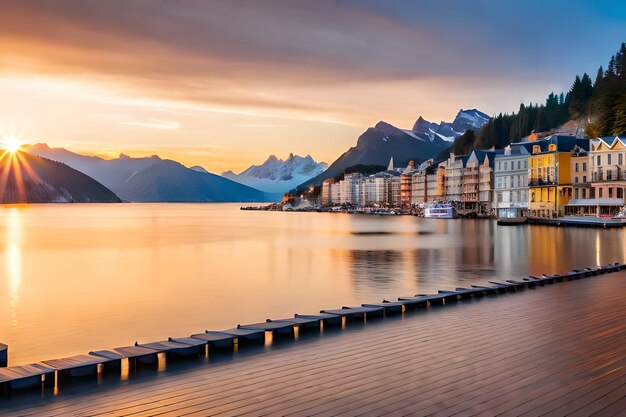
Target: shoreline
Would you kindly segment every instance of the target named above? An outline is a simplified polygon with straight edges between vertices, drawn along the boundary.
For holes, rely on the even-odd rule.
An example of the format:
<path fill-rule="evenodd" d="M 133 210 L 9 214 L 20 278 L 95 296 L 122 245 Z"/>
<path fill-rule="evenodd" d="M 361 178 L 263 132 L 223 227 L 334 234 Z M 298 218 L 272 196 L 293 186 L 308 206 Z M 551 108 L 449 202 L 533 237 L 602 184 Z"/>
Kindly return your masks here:
<path fill-rule="evenodd" d="M 491 215 L 477 214 L 471 211 L 469 215 L 459 215 L 457 219 L 465 220 L 469 219 L 490 220 L 496 220 L 499 226 L 514 226 L 527 225 L 538 226 L 571 227 L 617 228 L 626 226 L 626 219 L 607 217 L 577 216 L 567 216 L 552 218 L 533 217 L 501 218 Z M 336 213 L 381 216 L 413 216 L 425 219 L 423 208 L 407 207 L 364 207 L 342 206 L 308 206 L 301 208 L 285 208 L 280 204 L 275 203 L 270 205 L 260 206 L 241 206 L 239 210 L 246 211 L 298 212 L 313 213 Z M 455 219 L 438 219 L 442 220 L 457 220 Z"/>

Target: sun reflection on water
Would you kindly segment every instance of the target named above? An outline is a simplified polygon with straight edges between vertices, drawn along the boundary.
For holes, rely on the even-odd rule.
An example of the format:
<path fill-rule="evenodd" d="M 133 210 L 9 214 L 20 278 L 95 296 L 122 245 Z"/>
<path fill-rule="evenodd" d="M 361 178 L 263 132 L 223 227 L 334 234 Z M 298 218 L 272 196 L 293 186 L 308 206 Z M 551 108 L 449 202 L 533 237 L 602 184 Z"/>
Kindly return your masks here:
<path fill-rule="evenodd" d="M 10 314 L 10 320 L 11 326 L 17 326 L 18 322 L 17 307 L 19 303 L 19 294 L 22 281 L 22 264 L 21 241 L 21 219 L 19 210 L 16 208 L 10 208 L 7 214 L 6 220 L 7 224 L 6 233 L 6 238 L 7 246 L 5 254 L 5 261 L 8 286 Z"/>

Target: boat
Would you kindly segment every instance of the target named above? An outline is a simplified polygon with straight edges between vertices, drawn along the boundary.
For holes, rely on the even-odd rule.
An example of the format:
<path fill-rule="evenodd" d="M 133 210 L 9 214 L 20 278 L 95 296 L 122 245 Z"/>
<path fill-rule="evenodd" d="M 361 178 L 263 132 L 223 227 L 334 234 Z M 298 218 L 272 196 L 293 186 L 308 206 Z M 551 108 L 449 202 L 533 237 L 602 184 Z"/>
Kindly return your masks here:
<path fill-rule="evenodd" d="M 459 217 L 456 210 L 451 203 L 431 203 L 425 207 L 424 212 L 424 218 L 431 218 L 452 219 Z"/>
<path fill-rule="evenodd" d="M 498 218 L 497 220 L 497 224 L 500 225 L 515 225 L 526 224 L 528 220 L 526 217 L 511 217 L 509 218 Z"/>

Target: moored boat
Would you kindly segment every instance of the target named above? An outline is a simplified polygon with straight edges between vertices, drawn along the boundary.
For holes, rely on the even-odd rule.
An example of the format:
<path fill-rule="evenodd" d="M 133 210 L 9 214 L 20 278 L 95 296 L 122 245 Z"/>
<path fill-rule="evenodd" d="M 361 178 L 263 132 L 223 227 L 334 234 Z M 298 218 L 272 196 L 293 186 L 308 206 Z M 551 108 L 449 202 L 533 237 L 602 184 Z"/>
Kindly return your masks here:
<path fill-rule="evenodd" d="M 431 203 L 425 207 L 424 212 L 424 218 L 433 218 L 451 219 L 459 217 L 456 210 L 451 203 Z"/>
<path fill-rule="evenodd" d="M 498 218 L 497 220 L 497 224 L 500 225 L 516 225 L 523 224 L 527 223 L 528 219 L 525 217 L 512 217 L 508 218 L 504 217 L 505 218 Z"/>

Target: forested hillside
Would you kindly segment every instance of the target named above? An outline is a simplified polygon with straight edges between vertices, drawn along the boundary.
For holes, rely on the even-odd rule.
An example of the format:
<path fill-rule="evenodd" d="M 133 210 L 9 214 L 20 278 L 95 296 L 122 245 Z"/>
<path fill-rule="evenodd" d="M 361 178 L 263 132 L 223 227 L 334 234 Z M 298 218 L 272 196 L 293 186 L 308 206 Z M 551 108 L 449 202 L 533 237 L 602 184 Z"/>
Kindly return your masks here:
<path fill-rule="evenodd" d="M 550 93 L 544 104 L 521 105 L 517 113 L 509 114 L 499 114 L 491 119 L 477 132 L 469 130 L 456 141 L 449 151 L 464 155 L 474 149 L 501 148 L 526 136 L 534 131 L 543 132 L 556 128 L 571 120 L 579 120 L 586 124 L 584 134 L 591 138 L 605 136 L 626 134 L 626 44 L 622 43 L 618 52 L 610 58 L 606 71 L 601 65 L 598 71 L 594 82 L 587 73 L 576 77 L 569 91 L 565 94 Z"/>

